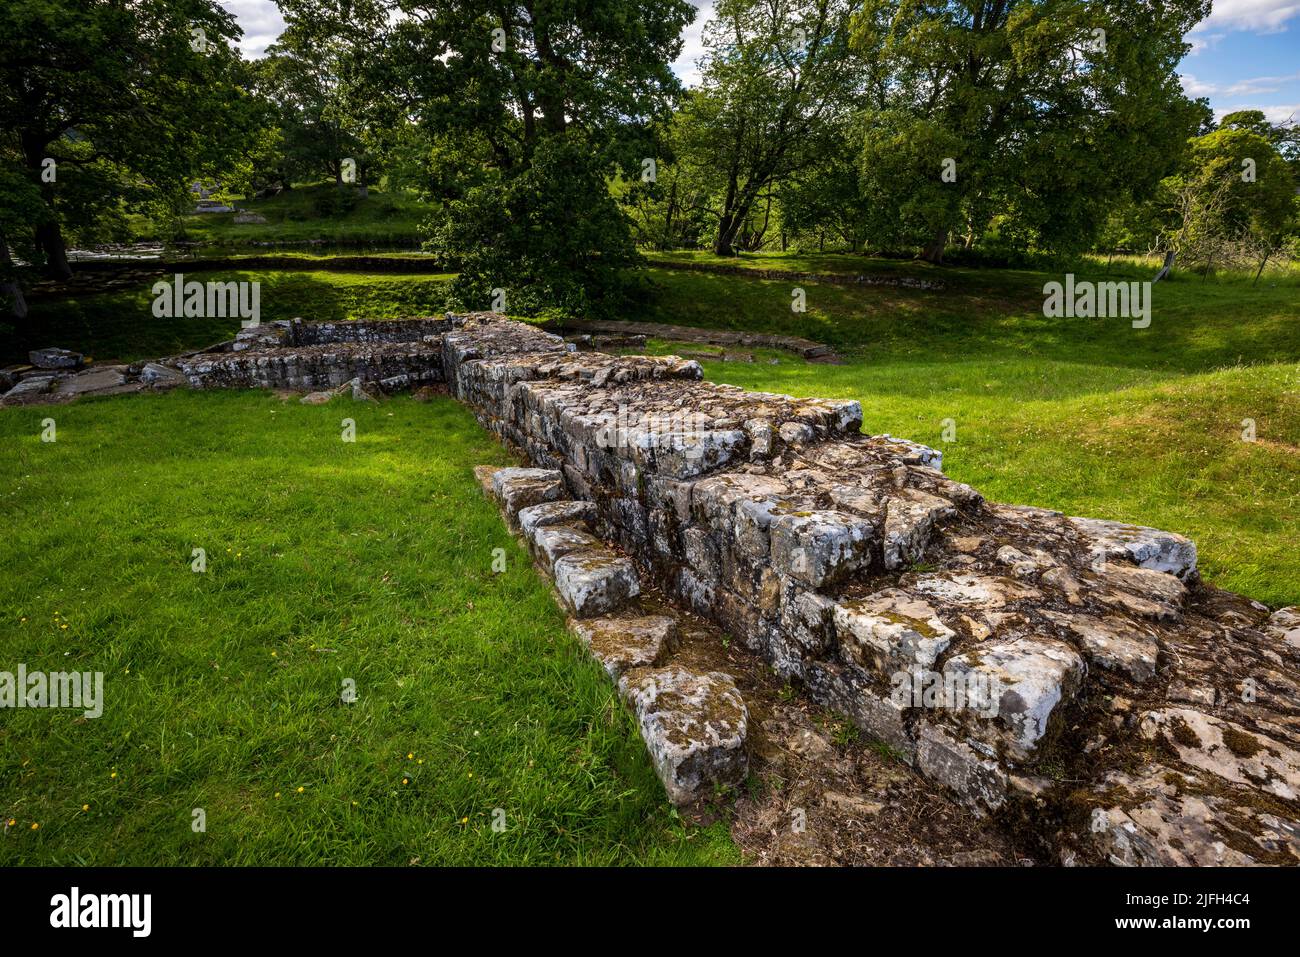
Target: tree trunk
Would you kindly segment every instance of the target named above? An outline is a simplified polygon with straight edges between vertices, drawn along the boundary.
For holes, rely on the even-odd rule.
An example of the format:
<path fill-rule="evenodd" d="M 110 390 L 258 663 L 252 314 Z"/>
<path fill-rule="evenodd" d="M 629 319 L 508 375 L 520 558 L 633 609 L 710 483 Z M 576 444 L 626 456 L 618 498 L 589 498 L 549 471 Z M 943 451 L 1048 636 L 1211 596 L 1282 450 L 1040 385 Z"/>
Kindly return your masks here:
<path fill-rule="evenodd" d="M 942 264 L 948 238 L 948 227 L 939 227 L 928 245 L 923 249 L 921 257 L 924 261 L 937 265 Z"/>
<path fill-rule="evenodd" d="M 21 323 L 28 318 L 28 307 L 20 283 L 16 278 L 0 281 L 0 297 L 10 299 L 9 317 Z M 12 266 L 12 261 L 7 243 L 0 238 L 0 269 L 7 273 Z"/>
<path fill-rule="evenodd" d="M 43 250 L 47 259 L 47 270 L 56 278 L 66 280 L 72 278 L 72 271 L 67 259 L 65 243 L 58 222 L 51 219 L 37 225 L 34 232 L 37 245 Z"/>
<path fill-rule="evenodd" d="M 1260 263 L 1251 286 L 1256 285 L 1264 268 L 1271 256 L 1272 250 L 1269 250 L 1264 256 Z"/>
<path fill-rule="evenodd" d="M 1153 283 L 1158 282 L 1166 278 L 1170 275 L 1176 259 L 1176 252 L 1172 250 L 1166 252 L 1163 266 L 1153 279 Z"/>

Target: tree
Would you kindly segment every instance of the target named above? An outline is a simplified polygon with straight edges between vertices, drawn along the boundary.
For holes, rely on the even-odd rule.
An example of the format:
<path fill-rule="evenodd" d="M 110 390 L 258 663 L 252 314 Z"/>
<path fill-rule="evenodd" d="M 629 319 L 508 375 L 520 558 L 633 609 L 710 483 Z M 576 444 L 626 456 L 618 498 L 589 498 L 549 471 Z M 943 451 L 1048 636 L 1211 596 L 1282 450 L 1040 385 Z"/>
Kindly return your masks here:
<path fill-rule="evenodd" d="M 1213 264 L 1262 266 L 1296 229 L 1298 212 L 1295 174 L 1280 152 L 1261 134 L 1236 123 L 1191 140 L 1181 169 L 1164 181 L 1154 204 L 1162 235 L 1161 247 L 1167 254 L 1163 277 L 1178 260 L 1186 265 L 1203 264 L 1207 275 Z"/>
<path fill-rule="evenodd" d="M 16 165 L 41 194 L 42 208 L 32 225 L 36 244 L 54 273 L 70 276 L 65 250 L 64 226 L 87 228 L 104 215 L 113 215 L 125 191 L 169 190 L 188 178 L 217 169 L 236 147 L 243 129 L 230 121 L 233 106 L 248 94 L 232 82 L 239 56 L 229 46 L 240 34 L 233 17 L 212 0 L 10 0 L 0 14 L 0 155 L 5 163 Z"/>
<path fill-rule="evenodd" d="M 694 14 L 686 0 L 665 0 L 652 4 L 613 0 L 600 3 L 550 2 L 498 3 L 485 0 L 440 0 L 403 3 L 406 15 L 394 24 L 395 41 L 389 65 L 411 113 L 431 143 L 457 142 L 467 157 L 486 156 L 488 169 L 458 177 L 465 196 L 451 202 L 430 226 L 430 248 L 457 262 L 461 270 L 451 295 L 469 304 L 488 305 L 482 297 L 490 288 L 510 287 L 510 305 L 577 307 L 613 309 L 623 283 L 613 266 L 637 263 L 628 224 L 606 185 L 616 169 L 629 178 L 640 174 L 642 159 L 653 155 L 648 125 L 665 116 L 680 88 L 669 66 L 679 50 L 681 30 Z M 581 283 L 592 284 L 584 297 L 572 294 Z"/>
<path fill-rule="evenodd" d="M 968 246 L 978 241 L 996 220 L 999 233 L 1021 247 L 1070 252 L 1089 247 L 1110 210 L 1131 198 L 1145 199 L 1176 165 L 1186 139 L 1204 119 L 1207 109 L 1183 96 L 1175 68 L 1188 49 L 1182 38 L 1210 10 L 1206 0 L 1172 0 L 1159 4 L 1130 0 L 866 0 L 855 22 L 854 45 L 872 67 L 866 86 L 877 98 L 863 142 L 862 171 L 878 221 L 899 220 L 901 230 L 927 260 L 938 262 L 955 233 Z"/>
<path fill-rule="evenodd" d="M 772 197 L 774 189 L 815 164 L 851 117 L 858 75 L 847 40 L 852 5 L 846 0 L 719 0 L 705 38 L 706 50 L 701 85 L 682 110 L 682 150 L 691 164 L 714 183 L 717 223 L 712 249 L 719 255 L 730 255 L 761 196 Z"/>
<path fill-rule="evenodd" d="M 452 305 L 465 308 L 496 308 L 496 290 L 500 289 L 504 308 L 515 314 L 534 315 L 550 311 L 568 315 L 603 315 L 615 313 L 624 302 L 627 280 L 623 272 L 641 262 L 621 211 L 609 198 L 605 175 L 588 161 L 592 147 L 580 132 L 542 139 L 528 166 L 508 175 L 500 175 L 468 190 L 464 198 L 450 201 L 434 229 L 430 244 L 460 266 L 449 296 Z"/>
<path fill-rule="evenodd" d="M 383 53 L 391 41 L 388 10 L 380 0 L 279 0 L 287 28 L 255 65 L 259 91 L 276 106 L 280 140 L 282 185 L 289 187 L 291 179 L 331 178 L 339 186 L 349 183 L 367 184 L 373 177 L 372 165 L 379 152 L 378 145 L 400 126 L 392 91 L 383 83 Z"/>

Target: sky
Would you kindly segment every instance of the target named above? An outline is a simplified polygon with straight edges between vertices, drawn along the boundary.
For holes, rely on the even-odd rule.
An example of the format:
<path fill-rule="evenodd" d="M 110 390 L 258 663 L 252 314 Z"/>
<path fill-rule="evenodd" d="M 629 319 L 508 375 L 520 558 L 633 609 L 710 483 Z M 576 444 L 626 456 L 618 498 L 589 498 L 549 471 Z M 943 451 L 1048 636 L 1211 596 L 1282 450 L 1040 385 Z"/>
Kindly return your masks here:
<path fill-rule="evenodd" d="M 1193 97 L 1206 97 L 1218 116 L 1241 109 L 1261 109 L 1272 122 L 1300 121 L 1300 0 L 1215 0 L 1211 15 L 1187 36 L 1194 48 L 1178 68 L 1185 91 Z M 259 57 L 284 27 L 274 0 L 220 0 L 223 6 L 235 14 L 245 33 L 241 46 L 248 57 Z M 673 68 L 687 86 L 698 80 L 696 62 L 702 53 L 702 28 L 712 8 L 712 0 L 690 0 L 700 13 L 684 33 L 682 53 Z"/>

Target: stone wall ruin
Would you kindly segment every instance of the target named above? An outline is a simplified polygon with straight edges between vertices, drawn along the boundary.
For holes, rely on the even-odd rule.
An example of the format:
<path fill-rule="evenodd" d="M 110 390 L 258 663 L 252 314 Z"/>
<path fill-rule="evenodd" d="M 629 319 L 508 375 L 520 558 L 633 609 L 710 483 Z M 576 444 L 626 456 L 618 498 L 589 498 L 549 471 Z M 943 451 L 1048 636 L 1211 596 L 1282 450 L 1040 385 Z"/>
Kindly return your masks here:
<path fill-rule="evenodd" d="M 610 674 L 633 709 L 670 798 L 685 804 L 709 786 L 743 781 L 746 707 L 724 674 L 691 674 L 664 664 L 673 629 L 671 616 L 645 614 L 637 596 L 650 584 L 686 610 L 715 621 L 819 703 L 846 715 L 927 777 L 1004 825 L 1025 830 L 1061 863 L 1176 864 L 1296 864 L 1300 848 L 1300 609 L 1277 611 L 1199 580 L 1194 544 L 1175 533 L 988 502 L 975 490 L 944 475 L 938 451 L 885 435 L 864 434 L 860 404 L 756 393 L 704 381 L 698 363 L 677 358 L 579 353 L 557 336 L 488 313 L 398 322 L 310 324 L 296 321 L 245 331 L 233 345 L 171 362 L 192 387 L 247 386 L 314 389 L 360 379 L 388 390 L 441 382 L 488 428 L 527 457 L 532 467 L 482 476 L 573 615 L 575 630 Z"/>

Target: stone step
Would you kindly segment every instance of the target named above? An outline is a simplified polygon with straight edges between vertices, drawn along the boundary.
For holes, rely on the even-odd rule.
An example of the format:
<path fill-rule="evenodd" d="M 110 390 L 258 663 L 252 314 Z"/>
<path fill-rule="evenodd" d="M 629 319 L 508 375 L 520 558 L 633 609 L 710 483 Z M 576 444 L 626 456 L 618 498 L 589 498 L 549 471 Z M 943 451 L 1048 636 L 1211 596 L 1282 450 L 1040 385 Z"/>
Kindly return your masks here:
<path fill-rule="evenodd" d="M 716 786 L 740 786 L 748 773 L 748 759 L 745 747 L 749 717 L 745 704 L 731 677 L 718 671 L 696 674 L 672 665 L 661 668 L 637 668 L 624 673 L 618 681 L 620 694 L 631 704 L 651 758 L 672 803 L 682 806 L 706 797 Z"/>
<path fill-rule="evenodd" d="M 592 534 L 596 513 L 595 504 L 565 499 L 560 474 L 552 470 L 478 466 L 474 476 L 525 539 L 540 569 L 551 575 L 557 594 L 572 616 L 567 624 L 617 686 L 636 716 L 638 728 L 670 801 L 683 806 L 711 796 L 717 788 L 736 786 L 745 779 L 748 763 L 745 745 L 749 712 L 732 678 L 718 671 L 697 674 L 669 660 L 678 636 L 677 620 L 668 615 L 643 615 L 636 606 L 641 584 L 632 560 L 615 552 Z"/>

